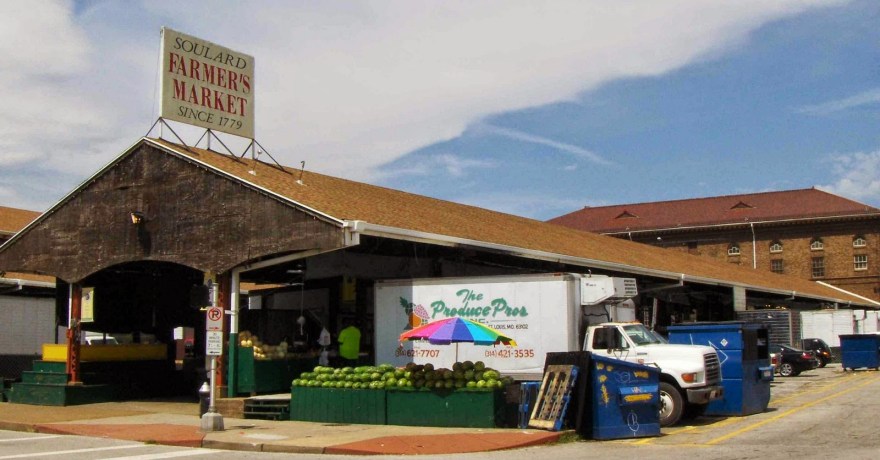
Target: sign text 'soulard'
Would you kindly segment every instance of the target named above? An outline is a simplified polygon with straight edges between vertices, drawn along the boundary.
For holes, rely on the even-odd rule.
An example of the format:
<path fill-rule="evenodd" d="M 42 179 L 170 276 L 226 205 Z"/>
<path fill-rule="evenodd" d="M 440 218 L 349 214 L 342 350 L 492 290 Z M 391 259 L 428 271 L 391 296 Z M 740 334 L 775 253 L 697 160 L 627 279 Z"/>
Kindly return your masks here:
<path fill-rule="evenodd" d="M 160 117 L 253 139 L 254 135 L 254 58 L 210 42 L 163 27 L 161 43 L 162 66 L 161 79 L 162 95 Z"/>

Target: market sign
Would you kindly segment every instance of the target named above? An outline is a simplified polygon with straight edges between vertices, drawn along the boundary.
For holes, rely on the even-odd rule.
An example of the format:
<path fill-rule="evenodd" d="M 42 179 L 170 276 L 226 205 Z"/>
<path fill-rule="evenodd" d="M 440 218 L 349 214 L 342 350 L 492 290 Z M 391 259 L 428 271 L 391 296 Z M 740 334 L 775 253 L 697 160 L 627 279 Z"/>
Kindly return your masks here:
<path fill-rule="evenodd" d="M 162 27 L 161 52 L 162 61 L 161 84 L 162 92 L 160 117 L 253 139 L 254 135 L 254 58 L 202 39 Z"/>
<path fill-rule="evenodd" d="M 94 287 L 83 287 L 81 291 L 80 316 L 80 322 L 84 323 L 89 322 L 94 322 Z"/>

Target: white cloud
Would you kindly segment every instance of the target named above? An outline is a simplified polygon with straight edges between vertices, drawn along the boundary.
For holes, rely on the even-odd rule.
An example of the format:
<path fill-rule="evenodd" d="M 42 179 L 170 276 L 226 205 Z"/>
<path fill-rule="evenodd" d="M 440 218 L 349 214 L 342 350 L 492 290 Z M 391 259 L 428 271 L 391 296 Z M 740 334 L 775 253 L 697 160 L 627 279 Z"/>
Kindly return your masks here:
<path fill-rule="evenodd" d="M 564 100 L 609 81 L 624 77 L 659 75 L 742 44 L 750 32 L 768 22 L 831 3 L 821 0 L 710 2 L 699 0 L 610 2 L 602 1 L 538 2 L 524 0 L 449 2 L 382 1 L 309 2 L 217 0 L 206 7 L 202 0 L 94 2 L 75 15 L 71 1 L 18 1 L 5 4 L 0 23 L 0 81 L 4 91 L 4 107 L 0 114 L 0 137 L 6 164 L 20 164 L 23 156 L 48 168 L 85 178 L 146 132 L 156 115 L 154 92 L 160 26 L 165 25 L 256 56 L 257 137 L 280 162 L 295 165 L 305 159 L 310 169 L 358 180 L 376 178 L 375 168 L 419 147 L 460 135 L 468 125 L 491 114 Z M 61 197 L 45 196 L 47 204 Z"/>
<path fill-rule="evenodd" d="M 855 95 L 841 99 L 803 107 L 798 109 L 796 112 L 813 115 L 825 115 L 866 105 L 875 104 L 880 104 L 880 88 L 865 91 Z"/>
<path fill-rule="evenodd" d="M 493 168 L 496 166 L 494 162 L 488 161 L 462 158 L 453 154 L 444 153 L 429 156 L 426 158 L 420 158 L 416 164 L 399 168 L 387 169 L 381 172 L 381 177 L 388 177 L 409 176 L 413 175 L 424 176 L 436 173 L 438 169 L 453 177 L 460 177 L 465 175 L 467 169 L 480 169 Z"/>
<path fill-rule="evenodd" d="M 866 153 L 860 152 L 848 154 L 835 155 L 829 160 L 832 164 L 832 174 L 835 178 L 834 182 L 817 187 L 832 193 L 843 196 L 875 206 L 880 206 L 880 150 Z"/>
<path fill-rule="evenodd" d="M 611 165 L 613 163 L 605 159 L 600 155 L 587 149 L 571 144 L 565 143 L 551 139 L 526 133 L 521 131 L 506 128 L 498 127 L 483 123 L 479 123 L 471 128 L 476 134 L 488 134 L 497 135 L 524 142 L 551 147 L 556 150 L 564 152 L 600 165 Z"/>

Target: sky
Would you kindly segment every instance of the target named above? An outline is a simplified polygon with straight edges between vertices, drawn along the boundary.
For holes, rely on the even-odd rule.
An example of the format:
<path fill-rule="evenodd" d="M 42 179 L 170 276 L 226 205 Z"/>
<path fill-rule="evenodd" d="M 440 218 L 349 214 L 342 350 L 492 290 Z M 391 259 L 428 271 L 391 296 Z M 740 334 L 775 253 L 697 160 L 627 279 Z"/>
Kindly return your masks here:
<path fill-rule="evenodd" d="M 875 0 L 816 0 L 520 1 L 210 1 L 10 0 L 0 7 L 0 191 L 0 205 L 44 212 L 149 132 L 158 116 L 159 30 L 164 25 L 255 57 L 256 139 L 279 163 L 331 175 L 542 220 L 585 207 L 815 187 L 880 208 L 880 4 Z M 173 125 L 189 144 L 201 137 L 199 130 Z M 220 136 L 237 154 L 248 141 Z"/>

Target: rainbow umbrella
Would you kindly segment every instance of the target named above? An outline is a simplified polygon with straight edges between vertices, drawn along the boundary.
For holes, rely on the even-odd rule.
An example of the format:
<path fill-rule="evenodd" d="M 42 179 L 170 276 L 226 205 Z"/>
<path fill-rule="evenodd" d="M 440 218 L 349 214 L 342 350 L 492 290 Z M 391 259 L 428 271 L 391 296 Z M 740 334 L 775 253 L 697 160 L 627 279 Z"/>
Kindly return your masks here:
<path fill-rule="evenodd" d="M 406 331 L 400 335 L 399 341 L 412 340 L 427 340 L 430 344 L 443 345 L 454 343 L 467 342 L 479 345 L 493 345 L 501 343 L 505 345 L 516 346 L 516 342 L 511 338 L 494 329 L 480 323 L 459 317 L 451 317 L 432 322 L 422 326 Z"/>

